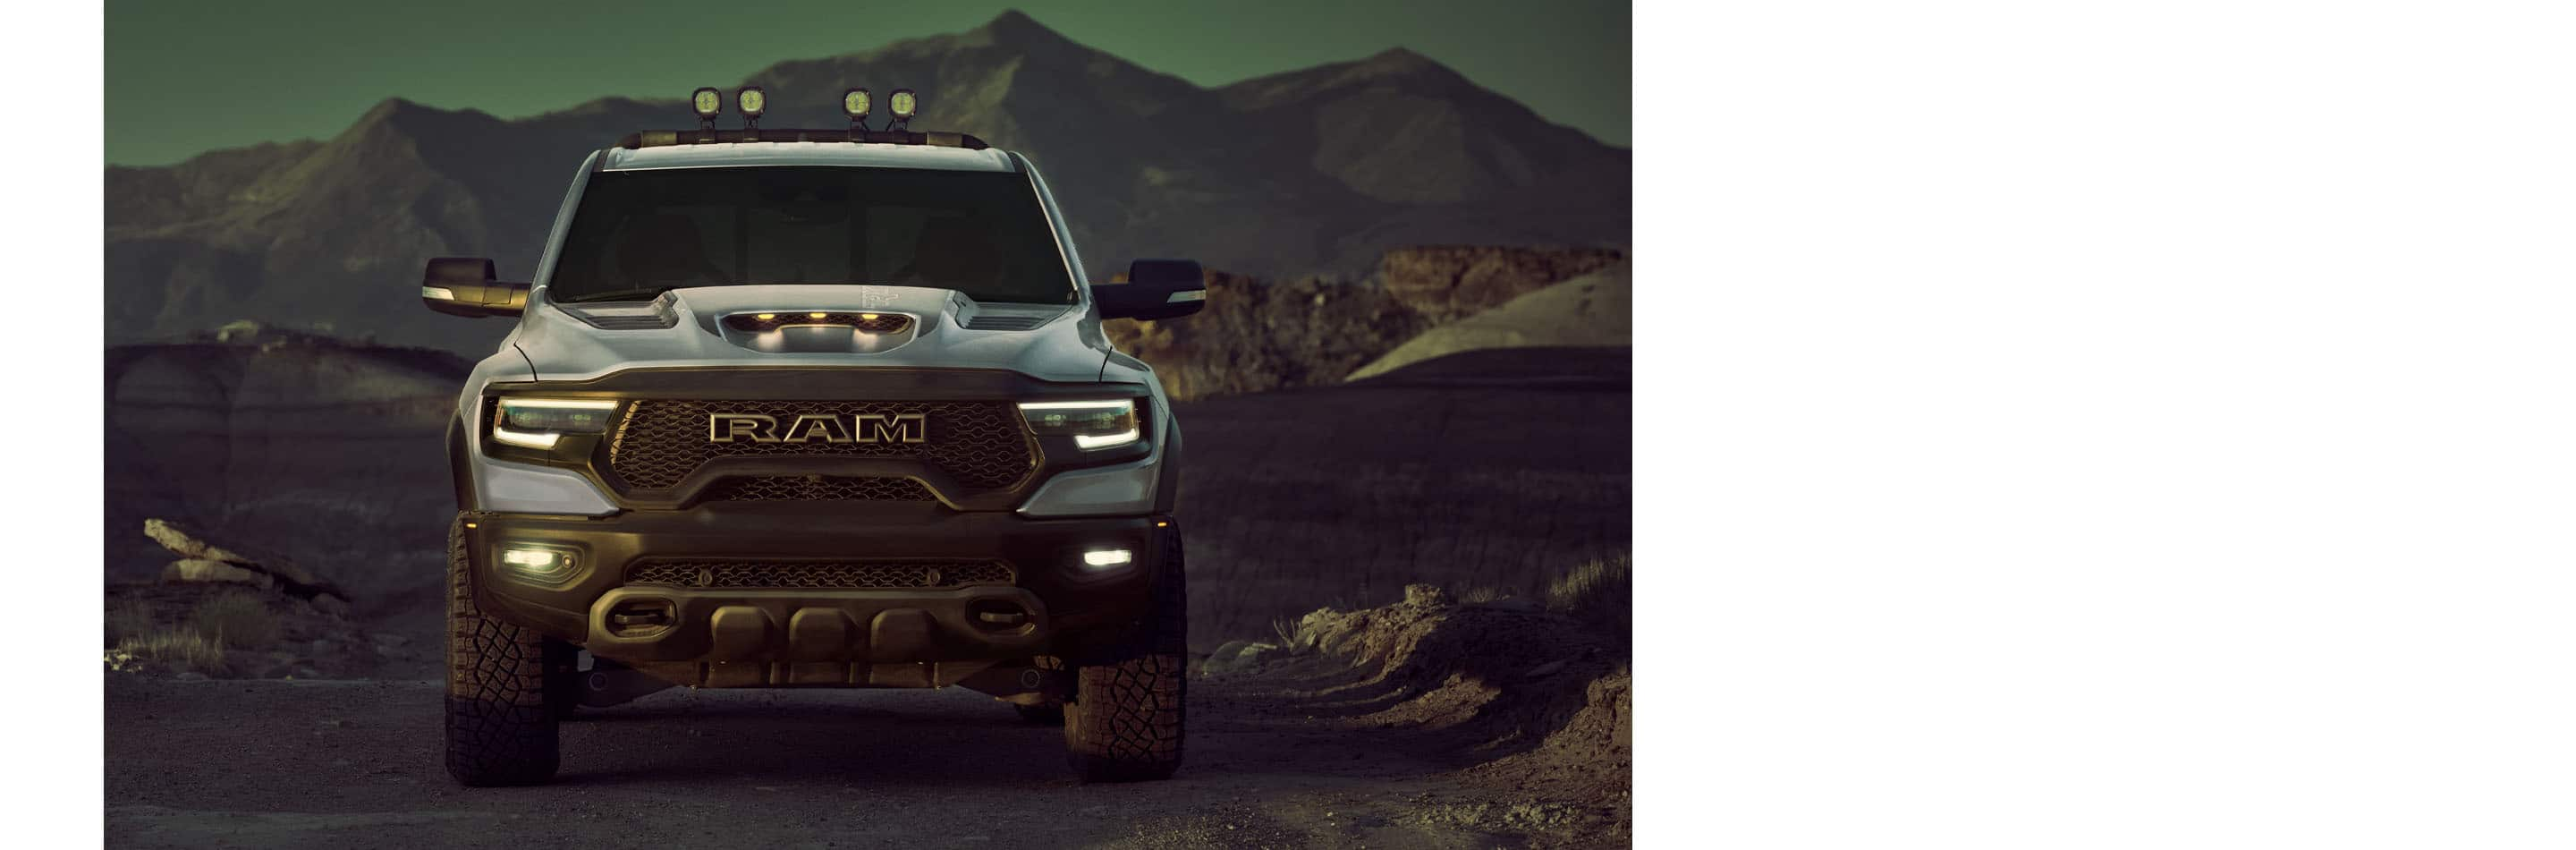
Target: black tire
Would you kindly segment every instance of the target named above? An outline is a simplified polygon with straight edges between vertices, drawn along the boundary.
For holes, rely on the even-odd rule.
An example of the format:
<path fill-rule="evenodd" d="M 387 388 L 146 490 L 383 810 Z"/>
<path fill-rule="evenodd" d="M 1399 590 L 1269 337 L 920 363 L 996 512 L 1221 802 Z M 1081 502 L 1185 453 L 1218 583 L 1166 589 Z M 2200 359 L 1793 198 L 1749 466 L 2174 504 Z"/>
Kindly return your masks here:
<path fill-rule="evenodd" d="M 1074 698 L 1063 707 L 1069 764 L 1083 782 L 1124 782 L 1168 779 L 1182 761 L 1186 697 L 1186 593 L 1182 546 L 1177 528 L 1166 528 L 1157 534 L 1163 552 L 1153 584 L 1150 614 L 1118 648 L 1077 667 Z"/>
<path fill-rule="evenodd" d="M 475 600 L 470 560 L 464 542 L 462 515 L 450 525 L 448 578 L 450 597 L 446 654 L 448 681 L 445 703 L 445 765 L 452 778 L 466 786 L 536 785 L 550 779 L 558 768 L 558 726 L 548 698 L 545 641 L 539 633 L 482 616 Z"/>
<path fill-rule="evenodd" d="M 1059 726 L 1065 723 L 1065 709 L 1062 703 L 1049 702 L 1041 705 L 1026 705 L 1014 704 L 1013 707 L 1019 718 L 1025 723 L 1041 726 Z"/>

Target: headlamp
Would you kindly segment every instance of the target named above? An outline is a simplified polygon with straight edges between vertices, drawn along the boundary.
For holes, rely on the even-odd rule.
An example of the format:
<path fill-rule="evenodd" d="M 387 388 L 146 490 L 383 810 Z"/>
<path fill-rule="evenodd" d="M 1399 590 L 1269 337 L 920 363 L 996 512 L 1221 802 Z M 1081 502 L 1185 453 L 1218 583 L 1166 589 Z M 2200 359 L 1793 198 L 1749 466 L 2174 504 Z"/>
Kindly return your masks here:
<path fill-rule="evenodd" d="M 1085 450 L 1103 449 L 1134 443 L 1142 437 L 1133 399 L 1104 401 L 1029 402 L 1018 405 L 1026 422 L 1038 435 L 1070 435 L 1077 446 Z"/>
<path fill-rule="evenodd" d="M 569 434 L 598 434 L 606 431 L 617 404 L 609 400 L 523 398 L 503 398 L 498 400 L 492 435 L 493 439 L 504 444 L 539 449 L 552 449 L 562 436 Z"/>

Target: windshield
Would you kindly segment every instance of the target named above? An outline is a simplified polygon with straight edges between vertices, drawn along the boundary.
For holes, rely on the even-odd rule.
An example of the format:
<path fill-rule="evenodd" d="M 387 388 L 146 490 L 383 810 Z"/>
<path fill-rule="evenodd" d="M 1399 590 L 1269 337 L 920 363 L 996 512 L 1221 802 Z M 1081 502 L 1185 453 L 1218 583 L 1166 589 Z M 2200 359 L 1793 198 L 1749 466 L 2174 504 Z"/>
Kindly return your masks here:
<path fill-rule="evenodd" d="M 1051 230 L 1027 176 L 1010 173 L 824 166 L 820 167 L 728 167 L 604 172 L 591 175 L 548 284 L 550 297 L 565 302 L 650 299 L 666 289 L 709 285 L 866 283 L 956 289 L 979 301 L 1065 304 L 1077 297 Z"/>

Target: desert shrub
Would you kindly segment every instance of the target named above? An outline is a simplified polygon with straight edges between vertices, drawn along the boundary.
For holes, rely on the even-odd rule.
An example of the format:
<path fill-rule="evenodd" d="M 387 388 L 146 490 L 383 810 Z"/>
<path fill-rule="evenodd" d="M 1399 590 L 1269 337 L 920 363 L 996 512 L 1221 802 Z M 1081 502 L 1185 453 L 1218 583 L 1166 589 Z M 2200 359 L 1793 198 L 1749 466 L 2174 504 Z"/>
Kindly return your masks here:
<path fill-rule="evenodd" d="M 1457 593 L 1457 600 L 1464 604 L 1483 604 L 1495 602 L 1511 597 L 1513 594 L 1503 588 L 1490 585 L 1475 585 L 1464 588 Z"/>
<path fill-rule="evenodd" d="M 129 598 L 117 601 L 107 609 L 105 622 L 106 630 L 106 645 L 114 646 L 130 638 L 144 635 L 153 631 L 157 621 L 152 607 L 142 600 Z"/>
<path fill-rule="evenodd" d="M 181 670 L 197 672 L 212 677 L 220 677 L 229 671 L 223 645 L 220 641 L 192 630 L 162 628 L 124 639 L 117 647 L 118 651 L 136 657 L 169 664 Z"/>
<path fill-rule="evenodd" d="M 200 600 L 190 615 L 191 624 L 197 634 L 222 646 L 246 649 L 261 649 L 278 639 L 279 623 L 261 596 L 247 592 L 231 592 Z"/>
<path fill-rule="evenodd" d="M 1588 562 L 1567 572 L 1552 583 L 1547 591 L 1548 607 L 1553 611 L 1571 616 L 1623 642 L 1629 637 L 1632 603 L 1630 558 L 1626 553 Z"/>

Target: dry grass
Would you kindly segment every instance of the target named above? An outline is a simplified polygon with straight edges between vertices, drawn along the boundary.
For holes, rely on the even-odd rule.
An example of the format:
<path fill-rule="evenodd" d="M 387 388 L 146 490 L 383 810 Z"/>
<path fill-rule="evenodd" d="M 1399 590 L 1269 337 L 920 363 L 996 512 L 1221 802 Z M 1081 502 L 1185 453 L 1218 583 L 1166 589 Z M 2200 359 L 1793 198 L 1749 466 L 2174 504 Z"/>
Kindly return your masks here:
<path fill-rule="evenodd" d="M 223 642 L 189 629 L 163 628 L 123 639 L 116 647 L 117 651 L 147 660 L 169 664 L 180 670 L 196 672 L 211 677 L 221 677 L 229 672 Z"/>
<path fill-rule="evenodd" d="M 1629 638 L 1632 606 L 1632 573 L 1630 556 L 1622 554 L 1589 562 L 1568 572 L 1549 586 L 1546 595 L 1550 610 L 1571 616 L 1622 642 Z"/>
<path fill-rule="evenodd" d="M 221 594 L 200 601 L 190 614 L 189 625 L 195 634 L 220 646 L 251 650 L 263 649 L 277 640 L 281 628 L 276 615 L 269 610 L 266 600 L 259 595 L 245 591 Z"/>
<path fill-rule="evenodd" d="M 154 631 L 158 621 L 151 604 L 141 600 L 128 598 L 119 600 L 111 604 L 106 613 L 105 624 L 107 646 L 115 646 L 128 639 L 149 634 Z"/>

